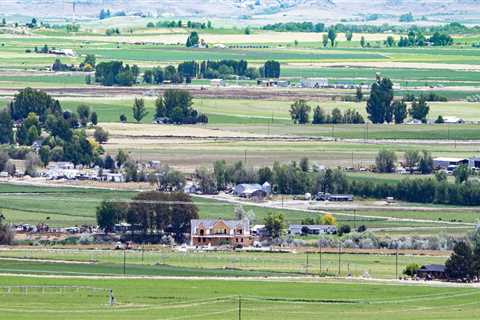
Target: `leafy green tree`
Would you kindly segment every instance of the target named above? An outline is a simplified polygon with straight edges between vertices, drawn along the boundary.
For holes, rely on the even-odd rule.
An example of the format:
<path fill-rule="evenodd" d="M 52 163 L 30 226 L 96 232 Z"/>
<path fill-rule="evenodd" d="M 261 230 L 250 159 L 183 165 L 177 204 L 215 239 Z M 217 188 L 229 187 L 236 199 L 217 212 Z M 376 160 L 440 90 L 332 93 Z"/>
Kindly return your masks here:
<path fill-rule="evenodd" d="M 165 165 L 151 174 L 149 178 L 150 183 L 155 186 L 158 191 L 167 192 L 175 192 L 183 190 L 186 182 L 185 177 L 182 173 L 166 165 Z"/>
<path fill-rule="evenodd" d="M 357 86 L 356 91 L 355 98 L 356 102 L 361 102 L 363 99 L 363 95 L 362 88 L 359 86 Z"/>
<path fill-rule="evenodd" d="M 414 168 L 418 165 L 420 157 L 419 152 L 416 150 L 409 150 L 405 152 L 405 167 L 409 169 L 411 174 L 412 173 L 414 172 Z"/>
<path fill-rule="evenodd" d="M 343 122 L 343 117 L 341 112 L 340 109 L 336 108 L 335 107 L 332 111 L 331 116 L 331 122 L 334 124 L 338 124 Z"/>
<path fill-rule="evenodd" d="M 326 118 L 325 114 L 323 110 L 320 106 L 317 106 L 314 111 L 312 124 L 322 124 L 326 123 Z"/>
<path fill-rule="evenodd" d="M 148 84 L 152 84 L 153 82 L 153 71 L 151 70 L 145 70 L 143 77 L 143 82 Z"/>
<path fill-rule="evenodd" d="M 90 108 L 88 105 L 82 104 L 77 107 L 77 113 L 80 119 L 80 122 L 83 127 L 87 127 L 86 126 L 90 117 Z"/>
<path fill-rule="evenodd" d="M 61 114 L 61 107 L 59 102 L 44 92 L 30 88 L 26 88 L 21 90 L 15 95 L 13 100 L 10 104 L 10 110 L 13 120 L 20 120 L 24 119 L 32 112 L 38 115 L 40 123 L 44 123 L 49 113 L 56 114 Z"/>
<path fill-rule="evenodd" d="M 18 130 L 16 135 L 17 141 L 20 145 L 31 145 L 40 137 L 41 131 L 40 123 L 36 114 L 32 112 L 28 114 L 28 116 L 23 122 Z"/>
<path fill-rule="evenodd" d="M 432 154 L 425 150 L 424 149 L 419 157 L 419 164 L 418 162 L 419 171 L 423 174 L 428 174 L 432 173 L 434 168 L 432 167 L 434 166 L 433 159 L 431 155 Z"/>
<path fill-rule="evenodd" d="M 96 112 L 92 112 L 90 116 L 90 120 L 92 124 L 92 125 L 96 126 L 98 123 L 98 116 Z"/>
<path fill-rule="evenodd" d="M 352 41 L 353 36 L 353 32 L 349 30 L 347 32 L 346 30 L 345 36 L 347 41 L 350 41 L 348 42 Z"/>
<path fill-rule="evenodd" d="M 4 110 L 0 110 L 0 144 L 9 144 L 13 143 L 14 134 L 13 133 L 13 121 L 11 117 L 9 112 L 5 109 Z"/>
<path fill-rule="evenodd" d="M 96 217 L 98 226 L 103 229 L 105 233 L 111 233 L 114 229 L 115 225 L 125 219 L 127 210 L 127 206 L 122 203 L 113 202 L 108 200 L 104 200 L 96 210 Z"/>
<path fill-rule="evenodd" d="M 425 96 L 420 96 L 418 103 L 416 100 L 412 102 L 411 108 L 410 108 L 409 112 L 413 119 L 421 120 L 422 122 L 426 123 L 426 119 L 430 108 L 426 101 Z"/>
<path fill-rule="evenodd" d="M 473 255 L 472 249 L 470 245 L 464 241 L 459 241 L 461 242 L 456 243 L 453 249 L 453 252 L 445 264 L 446 268 L 446 273 L 449 279 L 457 280 L 460 279 L 472 279 L 474 274 L 473 265 L 474 260 Z"/>
<path fill-rule="evenodd" d="M 411 277 L 415 276 L 420 268 L 421 267 L 417 264 L 415 263 L 411 263 L 407 265 L 404 270 L 403 273 L 404 274 Z"/>
<path fill-rule="evenodd" d="M 327 47 L 329 41 L 328 34 L 323 34 L 322 39 L 322 44 L 324 48 Z"/>
<path fill-rule="evenodd" d="M 10 158 L 7 152 L 5 151 L 0 151 L 0 172 L 5 171 L 6 166 L 10 159 Z"/>
<path fill-rule="evenodd" d="M 38 173 L 37 171 L 40 166 L 42 166 L 42 163 L 38 155 L 34 152 L 30 152 L 26 155 L 25 160 L 25 174 L 30 176 L 32 177 L 36 177 Z"/>
<path fill-rule="evenodd" d="M 217 192 L 217 188 L 216 181 L 214 173 L 203 167 L 195 169 L 195 173 L 194 176 L 197 182 L 201 192 L 204 194 L 213 194 Z"/>
<path fill-rule="evenodd" d="M 95 54 L 87 54 L 83 62 L 84 65 L 89 65 L 94 68 L 95 68 L 96 64 L 96 58 Z"/>
<path fill-rule="evenodd" d="M 146 109 L 144 101 L 142 98 L 135 98 L 134 103 L 132 109 L 133 118 L 139 123 L 148 113 L 148 112 Z"/>
<path fill-rule="evenodd" d="M 390 79 L 386 78 L 381 79 L 378 75 L 375 83 L 372 84 L 371 89 L 370 96 L 367 102 L 367 107 L 366 109 L 370 120 L 374 123 L 378 123 L 380 124 L 385 122 L 390 123 L 393 119 L 393 113 L 392 102 L 394 93 L 393 92 L 393 84 Z"/>
<path fill-rule="evenodd" d="M 284 232 L 286 225 L 284 215 L 280 213 L 279 214 L 269 213 L 265 219 L 264 224 L 265 224 L 265 228 L 267 232 L 272 238 L 277 239 L 275 238 L 280 238 Z"/>
<path fill-rule="evenodd" d="M 364 36 L 362 36 L 360 41 L 360 45 L 363 49 L 366 45 L 366 40 Z"/>
<path fill-rule="evenodd" d="M 40 160 L 41 160 L 44 165 L 46 165 L 49 163 L 50 159 L 50 148 L 47 146 L 42 146 L 39 151 Z"/>
<path fill-rule="evenodd" d="M 0 213 L 0 245 L 9 245 L 13 244 L 15 236 L 14 230 L 13 230 L 11 226 L 3 222 L 5 218 L 1 211 Z"/>
<path fill-rule="evenodd" d="M 477 238 L 477 242 L 476 240 L 475 245 L 473 252 L 473 264 L 472 262 L 473 272 L 474 274 L 477 278 L 478 279 L 480 275 L 480 243 Z"/>
<path fill-rule="evenodd" d="M 128 155 L 125 151 L 121 150 L 119 150 L 116 156 L 116 164 L 118 168 L 120 168 L 129 160 L 129 156 Z"/>
<path fill-rule="evenodd" d="M 328 39 L 330 40 L 331 46 L 332 47 L 336 46 L 335 45 L 335 41 L 337 36 L 336 30 L 332 27 L 330 29 L 329 27 L 328 34 Z"/>
<path fill-rule="evenodd" d="M 181 108 L 179 107 L 175 107 L 172 111 L 170 117 L 173 123 L 177 124 L 181 124 L 183 120 L 184 116 L 184 114 Z"/>
<path fill-rule="evenodd" d="M 264 70 L 264 74 L 263 76 L 267 78 L 280 78 L 281 70 L 280 64 L 278 61 L 272 60 L 270 60 L 265 62 L 263 70 Z"/>
<path fill-rule="evenodd" d="M 469 165 L 460 165 L 454 170 L 453 174 L 455 178 L 455 182 L 458 184 L 461 184 L 467 182 L 472 174 L 472 170 L 467 166 Z"/>
<path fill-rule="evenodd" d="M 107 142 L 109 137 L 109 133 L 107 131 L 100 127 L 96 127 L 93 135 L 95 140 L 99 143 L 102 144 Z"/>
<path fill-rule="evenodd" d="M 383 173 L 391 173 L 395 171 L 395 164 L 397 160 L 397 157 L 394 151 L 383 149 L 378 152 L 378 153 L 375 160 L 376 166 L 377 171 Z"/>
<path fill-rule="evenodd" d="M 191 32 L 187 39 L 186 43 L 186 47 L 190 48 L 191 47 L 195 47 L 199 45 L 199 36 L 197 32 L 196 31 L 192 31 L 194 32 Z"/>
<path fill-rule="evenodd" d="M 396 100 L 396 101 L 393 102 L 393 108 L 394 120 L 396 124 L 400 124 L 403 123 L 407 116 L 407 106 L 405 102 Z"/>
<path fill-rule="evenodd" d="M 297 124 L 305 124 L 309 122 L 309 113 L 311 109 L 311 108 L 307 103 L 305 100 L 300 99 L 300 100 L 295 101 L 291 106 L 290 110 L 290 114 L 293 121 Z"/>
<path fill-rule="evenodd" d="M 388 36 L 386 40 L 385 39 L 385 44 L 387 47 L 391 47 L 395 46 L 395 40 L 393 36 Z"/>

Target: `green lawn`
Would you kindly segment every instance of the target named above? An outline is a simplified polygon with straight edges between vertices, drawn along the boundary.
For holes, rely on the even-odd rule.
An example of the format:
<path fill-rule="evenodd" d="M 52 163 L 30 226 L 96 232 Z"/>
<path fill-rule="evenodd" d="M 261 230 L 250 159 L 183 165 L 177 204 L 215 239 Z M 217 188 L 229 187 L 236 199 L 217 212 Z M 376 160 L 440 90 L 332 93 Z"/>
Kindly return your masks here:
<path fill-rule="evenodd" d="M 403 285 L 353 283 L 330 281 L 317 282 L 267 281 L 157 280 L 146 279 L 130 280 L 99 279 L 94 281 L 79 279 L 20 278 L 5 276 L 1 278 L 2 285 L 46 286 L 44 295 L 40 289 L 32 290 L 27 295 L 19 291 L 9 294 L 3 294 L 0 304 L 4 320 L 42 319 L 54 320 L 67 318 L 74 320 L 90 319 L 93 313 L 96 319 L 104 320 L 113 319 L 185 319 L 190 318 L 215 320 L 238 319 L 240 306 L 239 299 L 241 295 L 241 319 L 300 319 L 356 319 L 354 320 L 388 318 L 393 320 L 420 319 L 475 319 L 479 310 L 479 291 L 472 288 L 456 288 Z M 48 286 L 69 286 L 94 287 L 106 291 L 83 289 L 48 289 Z M 108 289 L 112 289 L 118 304 L 113 307 L 108 306 Z"/>

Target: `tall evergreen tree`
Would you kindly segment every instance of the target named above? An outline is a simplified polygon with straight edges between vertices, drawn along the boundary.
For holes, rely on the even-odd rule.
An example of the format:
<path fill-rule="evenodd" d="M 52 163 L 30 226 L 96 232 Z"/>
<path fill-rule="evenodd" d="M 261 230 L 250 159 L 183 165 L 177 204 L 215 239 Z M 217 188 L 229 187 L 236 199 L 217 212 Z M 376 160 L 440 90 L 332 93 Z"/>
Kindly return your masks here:
<path fill-rule="evenodd" d="M 446 273 L 449 279 L 472 279 L 474 274 L 473 266 L 473 262 L 474 262 L 472 249 L 470 245 L 464 241 L 462 241 L 455 244 L 452 254 L 445 264 L 446 268 Z"/>
<path fill-rule="evenodd" d="M 13 143 L 13 121 L 11 117 L 9 112 L 5 109 L 0 111 L 0 144 L 8 144 Z"/>
<path fill-rule="evenodd" d="M 145 107 L 144 100 L 140 98 L 135 98 L 133 107 L 132 108 L 133 118 L 138 122 L 140 122 L 148 113 Z"/>
<path fill-rule="evenodd" d="M 378 75 L 376 82 L 372 84 L 371 89 L 370 96 L 367 102 L 366 110 L 369 118 L 373 123 L 377 123 L 392 122 L 393 118 L 393 109 L 392 105 L 393 95 L 393 84 L 391 80 L 387 78 L 381 78 Z"/>

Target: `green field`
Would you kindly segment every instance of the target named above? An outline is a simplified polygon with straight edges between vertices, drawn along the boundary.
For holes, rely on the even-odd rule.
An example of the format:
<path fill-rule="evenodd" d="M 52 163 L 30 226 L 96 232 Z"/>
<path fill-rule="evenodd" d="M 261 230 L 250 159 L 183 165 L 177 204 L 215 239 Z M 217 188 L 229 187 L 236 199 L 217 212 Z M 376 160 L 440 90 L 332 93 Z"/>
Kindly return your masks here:
<path fill-rule="evenodd" d="M 266 275 L 291 276 L 308 274 L 317 275 L 321 274 L 360 277 L 367 272 L 372 278 L 396 279 L 396 260 L 395 255 L 374 254 L 354 254 L 342 253 L 340 257 L 337 253 L 322 253 L 321 258 L 319 253 L 310 253 L 307 258 L 306 253 L 244 252 L 178 252 L 166 249 L 160 250 L 156 249 L 147 251 L 136 250 L 128 251 L 125 257 L 127 266 L 125 271 L 129 275 L 190 276 L 197 275 L 202 276 L 262 276 Z M 0 251 L 0 272 L 14 273 L 100 275 L 116 275 L 123 274 L 124 251 L 102 250 L 64 249 L 13 249 L 6 251 Z M 421 265 L 434 263 L 443 265 L 447 256 L 424 256 L 408 254 L 400 254 L 398 258 L 398 267 L 400 273 L 407 264 L 414 263 Z"/>
<path fill-rule="evenodd" d="M 133 192 L 91 189 L 39 187 L 22 186 L 7 184 L 0 184 L 0 209 L 5 216 L 7 221 L 18 224 L 26 223 L 34 225 L 44 222 L 49 218 L 47 223 L 52 226 L 68 226 L 88 224 L 96 224 L 95 212 L 102 200 L 121 201 L 128 201 L 137 193 Z M 412 208 L 408 210 L 366 209 L 359 208 L 355 213 L 351 209 L 343 210 L 333 210 L 339 224 L 348 224 L 354 226 L 365 225 L 368 229 L 383 228 L 392 228 L 391 234 L 413 233 L 418 227 L 418 234 L 431 235 L 445 232 L 459 234 L 463 234 L 472 228 L 468 223 L 475 223 L 479 216 L 478 211 L 467 208 L 463 209 L 458 207 L 437 207 L 443 210 L 435 211 L 436 206 L 427 206 L 434 211 L 424 211 L 421 207 L 417 210 L 414 204 L 403 204 Z M 255 214 L 254 224 L 262 224 L 265 217 L 272 212 L 283 213 L 287 224 L 300 223 L 305 217 L 320 216 L 322 212 L 281 209 L 274 209 L 260 206 L 253 204 L 243 206 L 247 210 L 253 210 Z M 200 217 L 214 219 L 218 218 L 233 219 L 235 204 L 203 198 L 193 197 L 194 203 L 198 206 Z M 388 217 L 407 219 L 403 221 L 388 220 Z M 33 237 L 30 242 L 34 243 L 40 240 Z M 454 222 L 453 226 L 443 222 Z M 401 228 L 397 233 L 395 228 Z"/>
<path fill-rule="evenodd" d="M 2 313 L 2 319 L 30 319 L 34 315 L 36 319 L 90 319 L 93 313 L 96 319 L 196 319 L 238 319 L 240 314 L 242 319 L 310 319 L 367 319 L 387 317 L 392 320 L 415 319 L 475 319 L 480 307 L 478 290 L 473 288 L 454 288 L 411 285 L 370 284 L 328 281 L 273 281 L 153 280 L 149 279 L 125 280 L 101 279 L 93 281 L 86 279 L 70 279 L 22 278 L 3 276 L 1 280 L 3 286 L 43 286 L 47 288 L 43 294 L 40 288 L 31 290 L 26 294 L 20 289 L 9 294 L 1 293 L 0 306 Z M 98 289 L 112 289 L 118 304 L 112 307 L 107 305 L 108 297 L 107 292 L 70 288 L 58 289 L 48 289 L 48 286 L 67 286 L 94 287 Z"/>

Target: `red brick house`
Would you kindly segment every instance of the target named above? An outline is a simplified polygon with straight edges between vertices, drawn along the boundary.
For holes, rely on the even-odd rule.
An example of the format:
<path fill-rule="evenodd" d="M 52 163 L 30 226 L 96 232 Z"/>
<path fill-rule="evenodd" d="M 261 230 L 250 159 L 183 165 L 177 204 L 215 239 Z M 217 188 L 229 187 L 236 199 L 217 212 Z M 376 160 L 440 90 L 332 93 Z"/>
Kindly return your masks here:
<path fill-rule="evenodd" d="M 196 246 L 219 246 L 223 245 L 238 246 L 251 246 L 253 243 L 253 237 L 250 233 L 250 226 L 248 220 L 225 220 L 220 219 L 216 220 L 191 220 L 191 245 Z"/>

